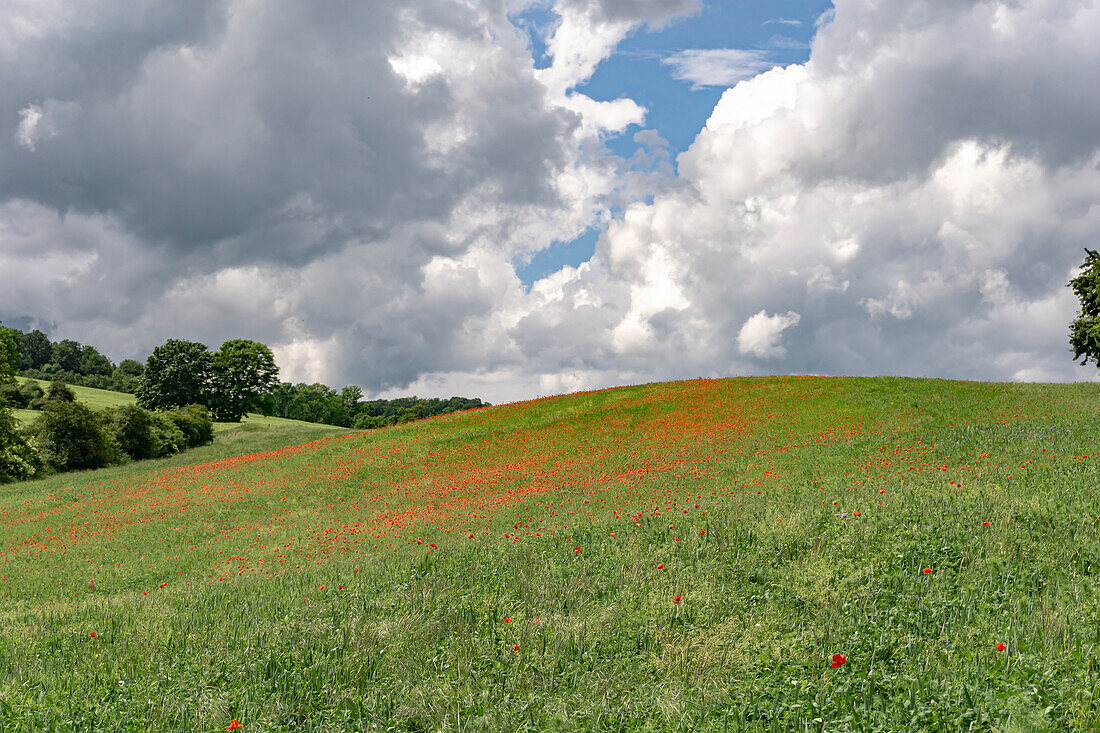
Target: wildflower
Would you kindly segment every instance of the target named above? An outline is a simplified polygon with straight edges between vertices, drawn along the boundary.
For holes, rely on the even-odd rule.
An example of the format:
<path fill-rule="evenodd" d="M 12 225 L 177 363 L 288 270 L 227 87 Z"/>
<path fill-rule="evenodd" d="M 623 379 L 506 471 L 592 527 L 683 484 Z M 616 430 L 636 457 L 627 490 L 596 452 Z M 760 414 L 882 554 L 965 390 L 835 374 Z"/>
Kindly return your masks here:
<path fill-rule="evenodd" d="M 1003 652 L 1005 649 L 1005 644 L 1001 643 L 997 643 L 995 649 L 999 652 Z"/>
<path fill-rule="evenodd" d="M 343 588 L 344 590 L 344 585 L 340 584 L 339 586 L 338 584 L 338 589 L 342 590 Z"/>
<path fill-rule="evenodd" d="M 844 664 L 845 664 L 847 660 L 845 655 L 837 653 L 832 656 L 832 661 L 830 665 L 833 668 L 838 668 Z"/>
<path fill-rule="evenodd" d="M 514 652 L 519 650 L 519 645 L 518 643 L 514 643 L 512 649 Z"/>
<path fill-rule="evenodd" d="M 509 617 L 505 617 L 503 620 L 504 623 L 509 623 L 511 622 L 511 618 Z"/>
<path fill-rule="evenodd" d="M 319 588 L 320 590 L 324 590 L 326 586 L 322 584 Z"/>
<path fill-rule="evenodd" d="M 674 604 L 678 604 L 682 601 L 682 596 L 678 595 L 674 597 L 673 602 Z"/>
<path fill-rule="evenodd" d="M 665 564 L 661 563 L 657 565 L 657 569 L 662 570 L 663 570 L 665 566 L 663 565 Z"/>
<path fill-rule="evenodd" d="M 91 632 L 90 633 L 90 637 L 97 637 L 97 632 L 93 631 Z"/>
<path fill-rule="evenodd" d="M 244 727 L 237 719 L 233 719 L 227 729 L 228 730 L 238 730 Z"/>
<path fill-rule="evenodd" d="M 932 572 L 932 569 L 929 567 L 925 567 L 922 572 L 925 574 L 928 574 Z"/>
<path fill-rule="evenodd" d="M 580 547 L 578 546 L 579 547 L 575 547 L 573 551 L 575 553 L 580 553 L 581 551 Z"/>

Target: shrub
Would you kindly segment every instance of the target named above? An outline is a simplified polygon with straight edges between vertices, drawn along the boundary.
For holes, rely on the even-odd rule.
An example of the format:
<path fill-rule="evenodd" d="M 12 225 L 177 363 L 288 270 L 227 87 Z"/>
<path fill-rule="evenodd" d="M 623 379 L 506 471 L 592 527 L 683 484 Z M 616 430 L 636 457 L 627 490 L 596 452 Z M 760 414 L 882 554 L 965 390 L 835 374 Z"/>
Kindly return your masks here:
<path fill-rule="evenodd" d="M 145 410 L 135 405 L 129 405 L 105 411 L 108 427 L 120 449 L 131 458 L 137 460 L 162 457 L 180 452 L 187 447 L 187 441 L 183 432 L 168 418 Z"/>
<path fill-rule="evenodd" d="M 74 392 L 65 382 L 59 380 L 55 380 L 50 383 L 46 396 L 46 399 L 51 402 L 76 402 L 76 396 Z"/>
<path fill-rule="evenodd" d="M 121 462 L 123 454 L 113 436 L 106 426 L 104 416 L 96 413 L 81 403 L 75 402 L 54 401 L 46 403 L 32 427 L 32 444 L 47 465 L 57 471 L 63 471 L 103 467 Z"/>
<path fill-rule="evenodd" d="M 0 405 L 6 404 L 12 408 L 21 409 L 28 409 L 35 401 L 43 398 L 44 392 L 36 382 L 30 381 L 21 383 L 13 382 L 0 384 Z"/>
<path fill-rule="evenodd" d="M 10 410 L 0 407 L 0 484 L 27 479 L 33 476 L 41 465 L 39 457 L 20 430 Z"/>
<path fill-rule="evenodd" d="M 162 413 L 164 417 L 171 421 L 183 434 L 189 447 L 194 447 L 213 442 L 213 419 L 208 409 L 203 405 L 192 404 Z"/>

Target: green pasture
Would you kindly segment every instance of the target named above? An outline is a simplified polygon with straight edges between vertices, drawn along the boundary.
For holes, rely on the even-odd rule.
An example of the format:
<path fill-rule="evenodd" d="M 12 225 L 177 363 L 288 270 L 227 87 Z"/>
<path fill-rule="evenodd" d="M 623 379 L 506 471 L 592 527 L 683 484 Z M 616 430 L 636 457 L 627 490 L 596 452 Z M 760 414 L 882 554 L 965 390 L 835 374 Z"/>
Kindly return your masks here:
<path fill-rule="evenodd" d="M 246 731 L 626 730 L 631 731 L 1100 731 L 1100 535 L 1100 386 L 1089 384 L 996 384 L 891 378 L 799 380 L 766 378 L 644 385 L 482 409 L 364 433 L 252 422 L 182 456 L 6 486 L 0 511 L 0 730 L 224 730 L 236 719 Z M 231 455 L 273 452 L 235 462 Z"/>

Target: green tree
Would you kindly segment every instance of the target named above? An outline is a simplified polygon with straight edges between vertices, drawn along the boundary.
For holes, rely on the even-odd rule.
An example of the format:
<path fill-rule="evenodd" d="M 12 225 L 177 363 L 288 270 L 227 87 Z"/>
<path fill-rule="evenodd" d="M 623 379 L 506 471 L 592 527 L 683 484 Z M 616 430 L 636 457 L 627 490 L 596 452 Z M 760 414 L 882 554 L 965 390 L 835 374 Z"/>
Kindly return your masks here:
<path fill-rule="evenodd" d="M 1100 253 L 1086 248 L 1086 256 L 1079 275 L 1067 284 L 1080 301 L 1081 307 L 1077 317 L 1070 325 L 1070 345 L 1074 352 L 1074 359 L 1082 359 L 1081 364 L 1085 365 L 1091 360 L 1100 365 Z"/>
<path fill-rule="evenodd" d="M 117 368 L 125 375 L 136 377 L 140 377 L 144 370 L 144 366 L 138 361 L 131 359 L 125 359 L 119 363 Z"/>
<path fill-rule="evenodd" d="M 80 373 L 86 375 L 98 375 L 109 376 L 114 368 L 113 364 L 109 358 L 100 353 L 94 347 L 85 345 L 81 350 Z"/>
<path fill-rule="evenodd" d="M 41 413 L 31 428 L 33 445 L 46 463 L 56 471 L 62 471 L 97 468 L 114 464 L 122 461 L 122 454 L 115 440 L 108 430 L 105 418 L 80 402 L 50 402 L 44 406 Z"/>
<path fill-rule="evenodd" d="M 40 460 L 37 454 L 29 444 L 25 435 L 21 432 L 11 411 L 0 405 L 0 484 L 27 479 L 35 474 L 40 465 Z"/>
<path fill-rule="evenodd" d="M 59 380 L 55 380 L 50 383 L 45 400 L 49 402 L 76 402 L 76 397 L 75 392 L 64 382 Z"/>
<path fill-rule="evenodd" d="M 0 382 L 7 381 L 13 378 L 20 365 L 20 356 L 15 339 L 12 332 L 8 329 L 0 326 Z"/>
<path fill-rule="evenodd" d="M 49 339 L 42 331 L 36 329 L 28 333 L 22 334 L 18 344 L 21 357 L 20 369 L 38 369 L 50 362 L 52 355 L 52 345 Z"/>
<path fill-rule="evenodd" d="M 79 373 L 83 354 L 83 346 L 74 340 L 66 339 L 52 345 L 51 363 L 55 364 L 62 370 L 75 373 Z"/>
<path fill-rule="evenodd" d="M 210 394 L 213 359 L 205 344 L 183 340 L 169 339 L 165 344 L 155 349 L 147 361 L 136 392 L 138 404 L 143 408 L 156 410 L 173 408 L 191 404 L 207 404 Z"/>
<path fill-rule="evenodd" d="M 262 398 L 271 393 L 278 383 L 278 369 L 271 351 L 265 344 L 244 339 L 225 341 L 213 357 L 212 386 L 209 404 L 217 421 L 238 422 L 244 414 L 258 407 Z"/>

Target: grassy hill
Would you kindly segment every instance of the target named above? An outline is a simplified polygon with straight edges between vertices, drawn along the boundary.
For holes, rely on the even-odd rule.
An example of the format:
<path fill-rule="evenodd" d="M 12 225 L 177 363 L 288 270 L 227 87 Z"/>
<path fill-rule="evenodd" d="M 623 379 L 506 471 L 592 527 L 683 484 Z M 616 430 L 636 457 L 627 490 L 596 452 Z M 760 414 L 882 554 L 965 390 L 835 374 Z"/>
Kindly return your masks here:
<path fill-rule="evenodd" d="M 1098 473 L 1100 389 L 1095 385 L 994 384 L 906 379 L 759 378 L 644 385 L 487 408 L 366 433 L 344 433 L 306 444 L 196 463 L 139 464 L 7 486 L 0 502 L 0 721 L 13 728 L 224 730 L 236 718 L 249 730 L 1094 730 L 1100 725 Z"/>

